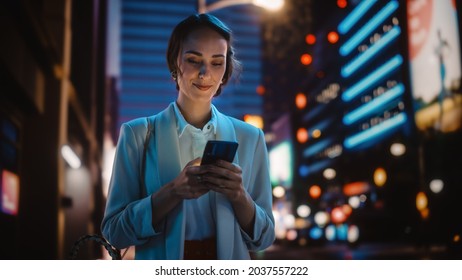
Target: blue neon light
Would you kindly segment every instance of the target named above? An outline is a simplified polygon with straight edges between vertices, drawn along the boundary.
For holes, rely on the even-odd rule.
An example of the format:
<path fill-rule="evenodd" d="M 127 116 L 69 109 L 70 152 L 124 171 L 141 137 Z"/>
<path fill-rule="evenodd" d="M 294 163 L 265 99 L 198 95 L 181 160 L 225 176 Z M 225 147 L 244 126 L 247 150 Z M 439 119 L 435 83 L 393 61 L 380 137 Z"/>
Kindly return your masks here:
<path fill-rule="evenodd" d="M 364 90 L 394 70 L 403 63 L 403 57 L 399 54 L 397 54 L 384 64 L 382 65 L 374 71 L 354 85 L 346 90 L 342 95 L 342 99 L 346 102 L 350 101 L 358 95 Z"/>
<path fill-rule="evenodd" d="M 317 129 L 321 131 L 323 131 L 329 127 L 332 123 L 336 121 L 336 119 L 334 115 L 333 117 L 327 118 L 319 122 L 312 126 L 311 127 L 309 130 L 311 131 Z"/>
<path fill-rule="evenodd" d="M 309 165 L 301 165 L 299 168 L 299 175 L 303 177 L 306 177 L 317 172 L 326 168 L 332 163 L 332 159 L 323 159 L 325 160 L 318 161 L 308 166 Z"/>
<path fill-rule="evenodd" d="M 318 142 L 313 145 L 310 146 L 304 150 L 303 155 L 306 158 L 316 154 L 327 147 L 332 144 L 333 140 L 332 138 L 325 139 Z"/>
<path fill-rule="evenodd" d="M 399 3 L 396 1 L 391 1 L 381 10 L 368 22 L 356 33 L 344 44 L 340 47 L 339 51 L 342 56 L 346 56 L 356 47 L 374 30 L 386 19 L 399 7 Z"/>
<path fill-rule="evenodd" d="M 357 56 L 349 63 L 341 69 L 341 73 L 342 77 L 346 78 L 351 75 L 365 63 L 368 61 L 384 48 L 391 42 L 402 32 L 399 26 L 395 26 L 390 30 L 378 41 L 374 44 L 367 50 Z"/>
<path fill-rule="evenodd" d="M 305 177 L 310 173 L 310 170 L 308 166 L 306 165 L 301 165 L 299 168 L 299 172 L 300 176 Z"/>
<path fill-rule="evenodd" d="M 407 119 L 407 115 L 403 112 L 391 118 L 384 121 L 383 122 L 368 129 L 360 132 L 345 139 L 344 144 L 345 148 L 349 149 L 361 144 L 367 141 L 373 140 L 382 135 L 388 131 L 405 123 Z"/>
<path fill-rule="evenodd" d="M 388 103 L 404 93 L 404 85 L 401 83 L 390 89 L 378 97 L 356 109 L 344 116 L 343 121 L 344 125 L 351 125 L 356 121 L 364 117 L 382 107 Z"/>
<path fill-rule="evenodd" d="M 353 25 L 357 23 L 362 16 L 371 8 L 374 3 L 376 3 L 376 0 L 365 0 L 360 2 L 354 10 L 346 17 L 344 19 L 338 26 L 338 30 L 340 34 L 344 34 L 348 32 L 353 26 Z"/>

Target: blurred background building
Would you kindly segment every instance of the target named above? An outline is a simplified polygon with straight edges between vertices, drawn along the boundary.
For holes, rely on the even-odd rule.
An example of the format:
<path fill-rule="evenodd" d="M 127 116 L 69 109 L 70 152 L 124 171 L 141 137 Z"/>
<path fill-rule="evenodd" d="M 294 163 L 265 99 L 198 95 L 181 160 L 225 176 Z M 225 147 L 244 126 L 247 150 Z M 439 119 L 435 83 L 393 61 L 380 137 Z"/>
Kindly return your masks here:
<path fill-rule="evenodd" d="M 0 217 L 1 231 L 1 259 L 66 259 L 70 247 L 82 233 L 97 231 L 103 205 L 101 172 L 103 153 L 102 147 L 106 93 L 105 57 L 106 39 L 106 1 L 21 1 L 1 1 L 0 6 L 0 34 L 1 38 L 0 61 L 0 74 L 2 82 L 0 115 L 1 129 L 0 137 L 1 141 L 0 163 L 1 181 L 1 212 Z"/>
<path fill-rule="evenodd" d="M 185 0 L 163 1 L 141 0 L 5 0 L 0 2 L 0 78 L 2 82 L 0 94 L 0 193 L 0 259 L 67 259 L 75 241 L 85 235 L 99 233 L 115 147 L 121 123 L 131 119 L 158 113 L 176 98 L 176 90 L 164 59 L 170 32 L 180 20 L 197 11 L 211 12 L 230 26 L 236 38 L 237 56 L 244 66 L 242 75 L 230 83 L 214 104 L 223 112 L 264 129 L 270 156 L 277 240 L 272 248 L 254 255 L 255 258 L 336 259 L 363 258 L 462 258 L 462 219 L 459 213 L 462 194 L 462 109 L 460 31 L 461 2 L 453 0 L 291 0 L 279 1 Z M 88 244 L 79 251 L 80 258 L 103 258 L 104 250 L 96 244 Z M 284 4 L 275 10 L 260 7 L 261 3 Z"/>

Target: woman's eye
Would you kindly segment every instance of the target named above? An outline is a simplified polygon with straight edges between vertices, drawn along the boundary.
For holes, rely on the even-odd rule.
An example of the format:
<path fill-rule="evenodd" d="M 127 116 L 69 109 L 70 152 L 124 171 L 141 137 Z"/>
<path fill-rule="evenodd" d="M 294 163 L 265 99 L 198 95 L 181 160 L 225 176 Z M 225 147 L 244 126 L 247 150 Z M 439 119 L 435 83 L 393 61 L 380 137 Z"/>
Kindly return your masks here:
<path fill-rule="evenodd" d="M 193 59 L 188 59 L 187 61 L 192 64 L 199 64 L 200 62 Z"/>
<path fill-rule="evenodd" d="M 222 63 L 212 63 L 213 66 L 221 66 L 224 64 Z"/>

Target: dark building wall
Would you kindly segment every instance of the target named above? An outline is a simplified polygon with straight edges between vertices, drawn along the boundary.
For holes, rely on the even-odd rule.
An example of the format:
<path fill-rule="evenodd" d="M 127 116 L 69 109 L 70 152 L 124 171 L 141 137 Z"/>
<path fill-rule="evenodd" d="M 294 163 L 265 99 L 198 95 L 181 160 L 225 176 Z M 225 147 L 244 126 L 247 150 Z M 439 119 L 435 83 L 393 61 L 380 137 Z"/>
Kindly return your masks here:
<path fill-rule="evenodd" d="M 67 257 L 75 238 L 67 232 L 66 228 L 77 228 L 85 230 L 73 234 L 82 234 L 91 229 L 97 232 L 102 211 L 101 184 L 101 162 L 105 90 L 104 59 L 105 33 L 105 11 L 106 1 L 68 1 L 54 0 L 32 1 L 25 0 L 19 1 L 8 0 L 0 2 L 0 81 L 0 117 L 3 124 L 12 125 L 17 133 L 16 143 L 12 147 L 13 160 L 8 160 L 8 152 L 1 152 L 0 169 L 10 171 L 19 176 L 19 206 L 16 216 L 0 212 L 1 238 L 0 259 L 61 259 Z M 80 154 L 83 168 L 90 170 L 91 184 L 87 206 L 91 214 L 86 216 L 82 224 L 69 226 L 76 222 L 67 219 L 66 209 L 72 208 L 73 197 L 66 196 L 66 173 L 69 169 L 61 155 L 60 149 L 63 144 L 75 144 L 81 148 Z M 66 34 L 68 39 L 70 58 L 66 61 Z M 99 251 L 90 251 L 83 254 L 98 256 Z M 66 69 L 68 60 L 70 73 Z"/>

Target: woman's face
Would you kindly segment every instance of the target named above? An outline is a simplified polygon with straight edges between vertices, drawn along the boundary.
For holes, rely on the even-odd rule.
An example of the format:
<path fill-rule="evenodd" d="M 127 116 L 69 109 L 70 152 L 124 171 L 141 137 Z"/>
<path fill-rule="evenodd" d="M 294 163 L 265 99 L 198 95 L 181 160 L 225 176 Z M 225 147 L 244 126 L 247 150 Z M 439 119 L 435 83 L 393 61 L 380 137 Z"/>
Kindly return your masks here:
<path fill-rule="evenodd" d="M 192 31 L 185 40 L 179 53 L 177 64 L 179 68 L 177 79 L 179 90 L 180 98 L 190 99 L 188 101 L 206 101 L 210 102 L 221 84 L 226 68 L 227 41 L 218 33 L 211 29 L 204 27 Z"/>

